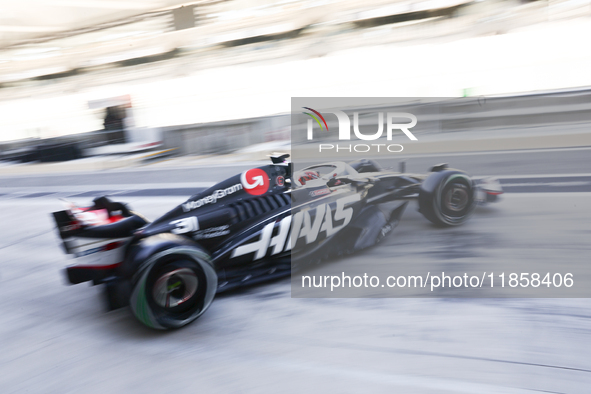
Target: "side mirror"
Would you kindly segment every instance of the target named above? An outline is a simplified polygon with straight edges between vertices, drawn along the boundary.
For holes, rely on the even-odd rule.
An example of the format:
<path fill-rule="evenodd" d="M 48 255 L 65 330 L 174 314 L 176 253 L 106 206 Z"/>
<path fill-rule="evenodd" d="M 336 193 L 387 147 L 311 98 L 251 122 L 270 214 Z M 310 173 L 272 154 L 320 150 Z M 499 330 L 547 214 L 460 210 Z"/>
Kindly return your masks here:
<path fill-rule="evenodd" d="M 285 163 L 286 159 L 290 157 L 290 155 L 288 154 L 282 154 L 284 155 L 276 156 L 274 155 L 270 156 L 271 160 L 273 164 L 280 164 Z"/>
<path fill-rule="evenodd" d="M 439 172 L 444 170 L 448 168 L 448 164 L 446 163 L 443 163 L 436 165 L 431 168 L 430 171 L 431 172 Z"/>

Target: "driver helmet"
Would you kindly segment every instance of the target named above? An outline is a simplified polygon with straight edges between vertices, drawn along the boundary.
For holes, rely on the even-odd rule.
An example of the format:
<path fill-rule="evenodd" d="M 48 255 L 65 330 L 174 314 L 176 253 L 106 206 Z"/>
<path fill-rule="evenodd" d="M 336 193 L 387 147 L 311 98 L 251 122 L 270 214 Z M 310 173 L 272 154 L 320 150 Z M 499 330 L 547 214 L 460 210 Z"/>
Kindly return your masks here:
<path fill-rule="evenodd" d="M 320 174 L 316 171 L 306 170 L 298 179 L 298 180 L 301 185 L 305 185 L 307 181 L 308 181 L 320 178 Z"/>

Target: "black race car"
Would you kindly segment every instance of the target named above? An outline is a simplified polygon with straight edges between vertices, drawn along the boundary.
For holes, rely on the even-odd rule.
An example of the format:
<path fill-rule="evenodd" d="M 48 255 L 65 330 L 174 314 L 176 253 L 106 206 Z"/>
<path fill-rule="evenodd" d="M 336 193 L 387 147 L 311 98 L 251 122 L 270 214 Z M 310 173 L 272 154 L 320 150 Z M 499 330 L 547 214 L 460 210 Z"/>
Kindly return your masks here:
<path fill-rule="evenodd" d="M 195 320 L 209 307 L 216 293 L 290 274 L 292 268 L 366 248 L 377 243 L 393 229 L 410 199 L 417 199 L 421 213 L 434 224 L 441 226 L 456 226 L 468 219 L 476 204 L 494 201 L 503 192 L 497 181 L 484 180 L 478 185 L 463 172 L 438 164 L 426 176 L 381 169 L 373 160 L 359 160 L 351 163 L 337 162 L 314 165 L 294 173 L 284 155 L 272 158 L 272 164 L 246 171 L 193 196 L 155 221 L 150 222 L 123 203 L 112 201 L 106 197 L 96 198 L 91 207 L 68 206 L 65 210 L 53 213 L 65 252 L 76 256 L 76 263 L 65 270 L 71 284 L 90 281 L 104 285 L 109 307 L 113 309 L 129 305 L 137 318 L 147 326 L 158 329 L 178 328 Z"/>

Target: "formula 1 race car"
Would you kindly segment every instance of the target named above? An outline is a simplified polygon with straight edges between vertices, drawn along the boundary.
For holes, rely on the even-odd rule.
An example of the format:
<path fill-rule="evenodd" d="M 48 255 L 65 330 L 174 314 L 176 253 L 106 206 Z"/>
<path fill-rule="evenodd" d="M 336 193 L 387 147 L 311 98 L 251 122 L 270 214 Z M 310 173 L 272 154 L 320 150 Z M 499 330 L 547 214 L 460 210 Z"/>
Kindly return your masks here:
<path fill-rule="evenodd" d="M 72 204 L 64 210 L 53 213 L 65 252 L 74 255 L 77 263 L 66 268 L 68 280 L 73 284 L 90 281 L 104 285 L 109 307 L 113 309 L 129 305 L 137 318 L 147 326 L 158 329 L 180 328 L 202 315 L 212 302 L 217 292 L 289 275 L 293 267 L 360 250 L 376 244 L 394 228 L 410 199 L 418 199 L 419 211 L 437 226 L 455 226 L 467 221 L 477 203 L 493 202 L 503 191 L 494 179 L 477 184 L 463 172 L 438 164 L 426 176 L 381 169 L 373 160 L 359 160 L 351 163 L 337 162 L 314 165 L 295 172 L 284 156 L 272 157 L 273 164 L 247 170 L 195 195 L 158 219 L 150 222 L 123 203 L 112 201 L 106 197 L 96 198 L 91 207 L 78 207 Z M 399 204 L 395 208 L 383 209 L 392 202 Z"/>

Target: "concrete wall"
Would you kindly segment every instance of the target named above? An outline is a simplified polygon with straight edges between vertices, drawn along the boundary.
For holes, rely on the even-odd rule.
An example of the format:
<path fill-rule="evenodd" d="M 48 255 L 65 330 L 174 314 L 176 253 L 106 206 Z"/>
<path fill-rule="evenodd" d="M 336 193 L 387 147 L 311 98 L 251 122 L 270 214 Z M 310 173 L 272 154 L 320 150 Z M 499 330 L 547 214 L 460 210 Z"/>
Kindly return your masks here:
<path fill-rule="evenodd" d="M 377 116 L 375 112 L 411 112 L 418 117 L 419 123 L 411 130 L 418 135 L 434 133 L 450 133 L 464 131 L 491 133 L 490 137 L 494 138 L 495 131 L 516 128 L 544 126 L 559 134 L 562 126 L 576 124 L 591 125 L 591 89 L 575 91 L 559 91 L 508 97 L 479 97 L 436 99 L 432 98 L 418 99 L 410 99 L 399 104 L 372 108 L 359 108 L 361 126 L 371 130 L 376 127 Z M 162 128 L 163 149 L 178 148 L 177 155 L 191 155 L 224 154 L 256 144 L 278 140 L 291 140 L 294 144 L 307 142 L 304 128 L 291 130 L 289 113 L 268 117 L 243 119 L 211 123 L 173 126 Z M 105 137 L 100 133 L 87 133 L 48 140 L 26 140 L 7 143 L 0 146 L 0 151 L 55 144 L 77 144 L 83 148 L 100 142 Z M 329 128 L 336 127 L 336 119 L 328 115 Z M 350 112 L 356 108 L 348 108 Z"/>
<path fill-rule="evenodd" d="M 179 148 L 179 155 L 196 155 L 220 153 L 227 153 L 256 144 L 276 140 L 289 140 L 289 129 L 290 115 L 280 115 L 270 117 L 256 118 L 193 125 L 175 126 L 163 128 L 163 144 L 165 149 L 174 148 Z"/>

